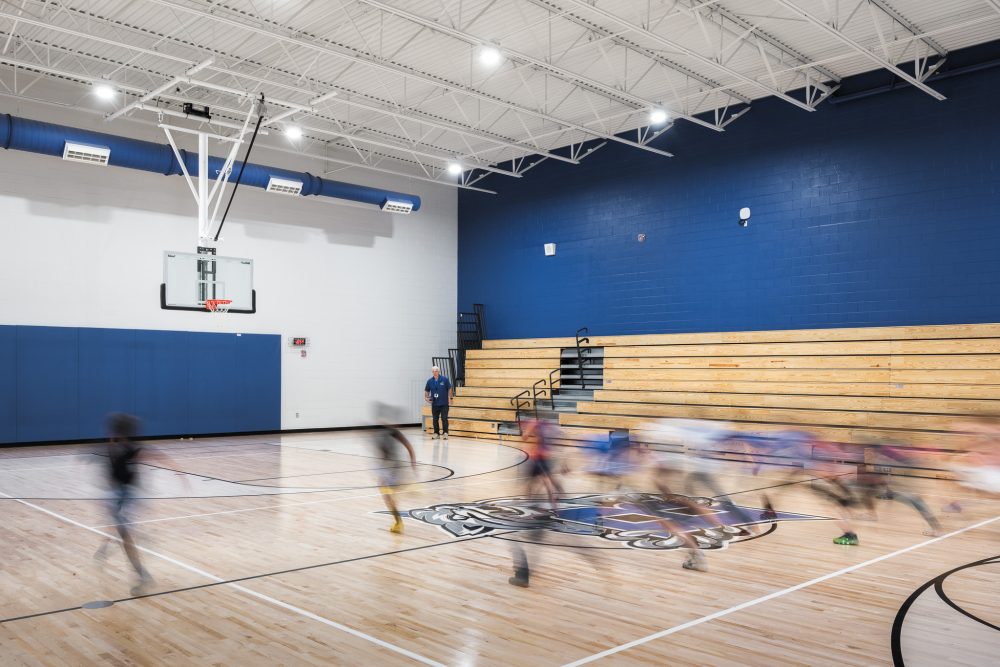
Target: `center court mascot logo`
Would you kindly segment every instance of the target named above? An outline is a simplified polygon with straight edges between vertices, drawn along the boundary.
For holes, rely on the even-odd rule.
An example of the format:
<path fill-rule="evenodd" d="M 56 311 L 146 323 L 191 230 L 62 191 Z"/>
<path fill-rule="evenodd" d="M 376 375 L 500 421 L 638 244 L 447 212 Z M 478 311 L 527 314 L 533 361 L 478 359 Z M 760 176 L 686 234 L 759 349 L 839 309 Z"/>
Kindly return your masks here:
<path fill-rule="evenodd" d="M 456 537 L 502 535 L 517 532 L 532 534 L 543 531 L 584 538 L 598 538 L 630 548 L 653 550 L 668 550 L 683 547 L 684 542 L 665 528 L 663 519 L 694 538 L 701 549 L 721 549 L 731 543 L 756 538 L 773 531 L 777 521 L 802 520 L 828 520 L 824 517 L 784 512 L 778 512 L 765 517 L 762 509 L 738 506 L 710 498 L 688 498 L 699 506 L 699 512 L 677 501 L 678 496 L 662 496 L 645 493 L 619 494 L 595 494 L 558 498 L 554 509 L 546 498 L 507 497 L 466 503 L 440 504 L 403 512 L 403 516 L 437 526 Z M 711 514 L 718 518 L 717 522 L 709 520 Z"/>

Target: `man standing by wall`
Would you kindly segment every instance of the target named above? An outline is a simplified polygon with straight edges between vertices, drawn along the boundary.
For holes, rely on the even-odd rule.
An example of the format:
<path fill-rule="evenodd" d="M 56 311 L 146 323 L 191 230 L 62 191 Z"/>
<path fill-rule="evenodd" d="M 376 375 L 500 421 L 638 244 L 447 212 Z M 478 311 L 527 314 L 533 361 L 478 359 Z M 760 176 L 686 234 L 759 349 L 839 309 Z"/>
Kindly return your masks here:
<path fill-rule="evenodd" d="M 450 380 L 440 374 L 439 366 L 432 366 L 432 376 L 425 385 L 425 400 L 431 404 L 434 433 L 433 438 L 438 438 L 441 434 L 439 427 L 439 418 L 443 423 L 443 438 L 448 439 L 449 422 L 448 421 L 449 399 L 453 397 L 453 390 Z"/>

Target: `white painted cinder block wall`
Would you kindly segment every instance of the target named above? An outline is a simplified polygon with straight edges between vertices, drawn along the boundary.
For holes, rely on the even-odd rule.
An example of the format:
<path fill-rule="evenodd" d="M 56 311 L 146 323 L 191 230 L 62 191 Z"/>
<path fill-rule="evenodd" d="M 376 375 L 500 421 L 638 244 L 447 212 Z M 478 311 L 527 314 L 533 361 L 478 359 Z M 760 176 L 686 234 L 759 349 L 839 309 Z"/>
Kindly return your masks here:
<path fill-rule="evenodd" d="M 120 168 L 70 164 L 53 157 L 0 149 L 0 324 L 156 329 L 281 334 L 283 341 L 282 374 L 282 429 L 348 426 L 369 423 L 369 404 L 376 399 L 404 407 L 410 421 L 417 422 L 431 356 L 454 346 L 457 303 L 457 196 L 454 188 L 351 168 L 330 174 L 329 178 L 421 195 L 421 211 L 407 216 L 385 214 L 373 208 L 340 203 L 329 198 L 280 196 L 241 186 L 222 234 L 218 254 L 253 258 L 258 313 L 214 315 L 160 309 L 159 302 L 163 250 L 194 252 L 197 245 L 196 208 L 183 179 Z M 125 121 L 106 124 L 98 118 L 30 104 L 0 103 L 0 112 L 166 143 L 161 131 L 150 125 Z M 338 167 L 269 150 L 258 142 L 250 161 L 319 174 Z M 311 342 L 306 359 L 285 344 L 289 336 L 308 336 Z M 205 380 L 224 372 L 224 368 L 205 368 Z M 181 146 L 194 150 L 193 137 Z M 223 153 L 217 143 L 211 153 Z"/>

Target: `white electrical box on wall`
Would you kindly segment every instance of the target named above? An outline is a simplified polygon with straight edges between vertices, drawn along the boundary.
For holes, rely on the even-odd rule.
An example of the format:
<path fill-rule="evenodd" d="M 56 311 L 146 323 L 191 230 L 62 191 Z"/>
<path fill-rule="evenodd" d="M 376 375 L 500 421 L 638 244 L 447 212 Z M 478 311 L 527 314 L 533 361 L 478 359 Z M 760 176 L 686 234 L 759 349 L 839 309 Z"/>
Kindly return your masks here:
<path fill-rule="evenodd" d="M 544 250 L 545 256 L 554 256 L 556 253 L 556 243 L 544 243 Z"/>

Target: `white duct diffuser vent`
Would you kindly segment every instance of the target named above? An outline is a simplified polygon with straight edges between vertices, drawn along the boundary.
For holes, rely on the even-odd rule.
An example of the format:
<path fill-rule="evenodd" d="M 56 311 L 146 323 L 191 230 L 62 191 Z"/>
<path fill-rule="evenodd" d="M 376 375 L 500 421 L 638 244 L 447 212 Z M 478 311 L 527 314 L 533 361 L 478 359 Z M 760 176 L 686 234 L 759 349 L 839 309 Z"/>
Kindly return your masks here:
<path fill-rule="evenodd" d="M 387 199 L 380 207 L 382 211 L 390 213 L 409 214 L 411 213 L 413 206 L 412 202 Z"/>
<path fill-rule="evenodd" d="M 110 155 L 110 148 L 93 146 L 69 142 L 67 140 L 64 144 L 63 159 L 67 161 L 106 166 L 108 163 Z"/>
<path fill-rule="evenodd" d="M 300 195 L 303 187 L 302 182 L 285 179 L 270 177 L 267 186 L 266 191 L 286 195 Z"/>

